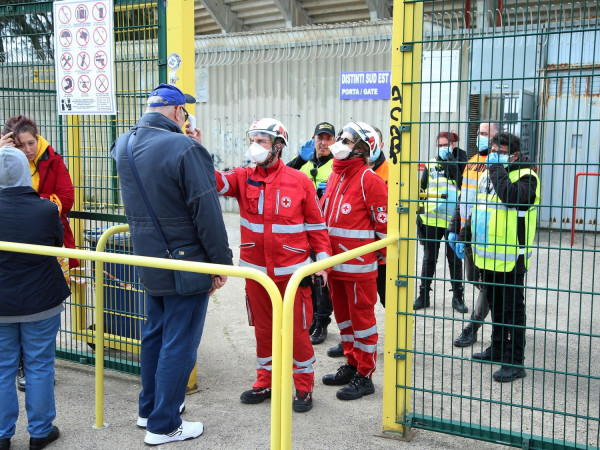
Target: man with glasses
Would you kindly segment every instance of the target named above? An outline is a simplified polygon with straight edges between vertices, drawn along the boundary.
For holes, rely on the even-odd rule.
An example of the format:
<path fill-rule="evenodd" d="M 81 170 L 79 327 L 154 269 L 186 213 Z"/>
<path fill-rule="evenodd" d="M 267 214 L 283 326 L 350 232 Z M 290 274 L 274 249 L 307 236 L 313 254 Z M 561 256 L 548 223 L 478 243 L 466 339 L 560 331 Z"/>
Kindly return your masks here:
<path fill-rule="evenodd" d="M 539 205 L 541 188 L 537 174 L 532 169 L 528 158 L 521 155 L 519 138 L 513 134 L 502 132 L 490 140 L 490 152 L 486 160 L 487 170 L 478 181 L 476 203 L 466 224 L 464 236 L 460 235 L 456 247 L 456 254 L 464 259 L 465 241 L 472 242 L 474 263 L 482 272 L 485 294 L 491 306 L 493 322 L 491 346 L 483 351 L 472 355 L 472 360 L 501 363 L 501 368 L 493 373 L 494 381 L 509 382 L 527 376 L 524 367 L 525 328 L 524 278 L 529 266 L 537 224 L 537 205 Z"/>
<path fill-rule="evenodd" d="M 302 146 L 299 155 L 286 165 L 304 172 L 310 178 L 314 185 L 319 199 L 325 190 L 327 180 L 332 170 L 333 158 L 328 146 L 335 144 L 335 129 L 333 125 L 327 122 L 320 122 L 315 128 L 313 137 Z M 315 278 L 311 284 L 313 311 L 313 320 L 309 330 L 311 344 L 316 345 L 322 343 L 327 337 L 327 328 L 331 321 L 331 316 L 333 309 L 328 289 L 321 278 Z"/>
<path fill-rule="evenodd" d="M 232 265 L 232 258 L 217 192 L 212 157 L 205 148 L 182 133 L 182 127 L 187 117 L 184 104 L 195 103 L 195 98 L 183 94 L 176 86 L 161 84 L 152 91 L 147 101 L 147 110 L 134 127 L 116 140 L 111 149 L 111 153 L 116 162 L 123 200 L 132 238 L 134 254 L 139 255 L 165 258 L 176 249 L 193 247 L 199 253 L 193 260 L 221 264 Z M 151 445 L 196 438 L 203 433 L 203 423 L 182 421 L 180 417 L 180 408 L 184 401 L 188 379 L 195 364 L 210 293 L 224 285 L 227 277 L 213 275 L 211 292 L 199 289 L 190 295 L 175 282 L 183 278 L 171 270 L 137 267 L 140 279 L 146 291 L 147 320 L 142 328 L 141 359 L 142 390 L 140 394 L 138 426 L 146 429 L 145 443 Z M 153 217 L 158 224 L 153 226 Z M 152 210 L 146 204 L 146 199 Z"/>

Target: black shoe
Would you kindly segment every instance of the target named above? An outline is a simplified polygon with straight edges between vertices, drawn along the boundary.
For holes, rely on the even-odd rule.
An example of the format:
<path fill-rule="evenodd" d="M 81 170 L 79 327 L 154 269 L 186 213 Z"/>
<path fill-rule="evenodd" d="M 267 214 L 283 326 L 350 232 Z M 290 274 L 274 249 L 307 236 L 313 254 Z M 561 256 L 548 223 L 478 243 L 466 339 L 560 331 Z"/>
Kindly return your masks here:
<path fill-rule="evenodd" d="M 467 313 L 468 311 L 468 307 L 464 304 L 464 300 L 462 296 L 459 297 L 453 296 L 452 301 L 452 305 L 453 309 L 463 314 Z"/>
<path fill-rule="evenodd" d="M 7 439 L 0 439 L 0 450 L 9 450 L 10 448 L 11 443 L 10 442 L 10 438 L 5 438 Z"/>
<path fill-rule="evenodd" d="M 472 353 L 472 359 L 480 361 L 487 361 L 502 362 L 502 358 L 501 351 L 497 350 L 492 351 L 492 347 L 488 347 L 484 352 L 476 353 Z"/>
<path fill-rule="evenodd" d="M 430 302 L 429 298 L 425 299 L 425 295 L 423 294 L 419 294 L 413 305 L 413 310 L 416 311 L 430 306 Z"/>
<path fill-rule="evenodd" d="M 322 343 L 326 338 L 328 333 L 327 332 L 327 326 L 322 326 L 321 324 L 317 324 L 314 329 L 310 336 L 311 344 L 316 345 Z"/>
<path fill-rule="evenodd" d="M 495 381 L 502 382 L 511 382 L 516 379 L 523 378 L 527 375 L 525 370 L 521 367 L 515 367 L 502 365 L 500 369 L 492 374 Z"/>
<path fill-rule="evenodd" d="M 347 385 L 343 388 L 337 391 L 336 395 L 338 399 L 343 400 L 353 400 L 361 398 L 365 395 L 369 395 L 374 393 L 375 391 L 373 383 L 371 379 L 364 376 L 357 372 Z"/>
<path fill-rule="evenodd" d="M 331 347 L 327 350 L 327 355 L 330 357 L 342 357 L 344 356 L 344 352 L 342 343 L 341 341 L 338 345 Z"/>
<path fill-rule="evenodd" d="M 17 387 L 19 391 L 25 392 L 26 388 L 26 379 L 23 366 L 21 363 L 18 368 L 17 377 Z"/>
<path fill-rule="evenodd" d="M 473 326 L 474 325 L 470 324 L 465 327 L 460 335 L 454 341 L 454 347 L 465 347 L 472 346 L 477 340 L 477 330 L 474 330 Z"/>
<path fill-rule="evenodd" d="M 257 404 L 262 402 L 266 399 L 271 398 L 271 388 L 265 387 L 267 388 L 254 388 L 250 390 L 246 391 L 242 393 L 240 398 L 242 403 L 251 404 Z"/>
<path fill-rule="evenodd" d="M 342 386 L 348 384 L 352 379 L 357 372 L 357 368 L 349 364 L 344 364 L 339 368 L 335 374 L 328 374 L 322 377 L 322 380 L 325 385 Z"/>
<path fill-rule="evenodd" d="M 293 399 L 293 411 L 298 412 L 306 412 L 312 409 L 312 393 L 298 390 L 296 390 L 296 394 Z"/>
<path fill-rule="evenodd" d="M 313 320 L 310 326 L 308 331 L 310 336 L 312 335 L 317 324 L 316 320 Z"/>
<path fill-rule="evenodd" d="M 46 447 L 46 446 L 59 438 L 60 434 L 59 430 L 57 426 L 53 426 L 53 428 L 49 434 L 45 437 L 39 438 L 30 438 L 30 442 L 29 447 L 30 450 L 40 450 Z"/>

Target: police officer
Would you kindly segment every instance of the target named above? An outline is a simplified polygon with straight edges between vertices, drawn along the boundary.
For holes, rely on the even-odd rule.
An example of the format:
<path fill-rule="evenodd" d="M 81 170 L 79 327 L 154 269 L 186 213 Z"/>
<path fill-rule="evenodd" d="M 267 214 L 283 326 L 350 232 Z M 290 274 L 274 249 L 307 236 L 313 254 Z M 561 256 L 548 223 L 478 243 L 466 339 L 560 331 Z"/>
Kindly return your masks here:
<path fill-rule="evenodd" d="M 326 183 L 332 170 L 333 158 L 328 146 L 335 144 L 335 128 L 331 123 L 323 122 L 316 125 L 312 139 L 306 142 L 301 148 L 299 155 L 286 165 L 299 170 L 307 175 L 314 184 L 318 196 L 320 199 L 326 187 Z M 313 311 L 313 319 L 309 329 L 311 344 L 316 345 L 322 343 L 328 336 L 327 328 L 331 321 L 331 316 L 333 308 L 329 295 L 329 291 L 327 286 L 320 277 L 315 277 L 311 284 Z"/>
<path fill-rule="evenodd" d="M 492 375 L 497 382 L 508 382 L 527 376 L 523 367 L 525 340 L 524 276 L 529 267 L 537 223 L 537 207 L 540 201 L 540 184 L 537 174 L 532 170 L 527 157 L 521 156 L 519 137 L 503 132 L 492 138 L 490 152 L 487 158 L 487 172 L 480 177 L 477 190 L 477 200 L 469 221 L 471 236 L 465 235 L 466 239 L 472 241 L 474 262 L 482 272 L 485 294 L 491 305 L 493 322 L 492 333 L 492 345 L 482 352 L 472 354 L 473 360 L 500 362 L 502 367 Z M 456 244 L 457 256 L 464 257 L 464 241 Z"/>

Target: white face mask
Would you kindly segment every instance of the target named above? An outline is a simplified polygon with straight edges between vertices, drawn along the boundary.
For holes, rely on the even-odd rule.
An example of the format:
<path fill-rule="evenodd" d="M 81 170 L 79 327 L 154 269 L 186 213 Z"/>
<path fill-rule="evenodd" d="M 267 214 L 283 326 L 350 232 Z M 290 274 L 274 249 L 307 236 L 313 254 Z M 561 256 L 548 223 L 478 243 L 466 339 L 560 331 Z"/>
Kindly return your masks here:
<path fill-rule="evenodd" d="M 375 152 L 372 157 L 369 158 L 369 162 L 372 163 L 374 163 L 379 157 L 381 153 L 381 151 L 379 147 Z"/>
<path fill-rule="evenodd" d="M 350 154 L 352 150 L 346 145 L 345 145 L 340 141 L 339 141 L 334 144 L 330 146 L 329 147 L 329 148 L 335 159 L 342 160 L 348 157 Z"/>
<path fill-rule="evenodd" d="M 258 164 L 263 163 L 267 158 L 271 150 L 266 149 L 261 145 L 255 142 L 253 142 L 249 147 L 245 155 L 247 159 Z"/>

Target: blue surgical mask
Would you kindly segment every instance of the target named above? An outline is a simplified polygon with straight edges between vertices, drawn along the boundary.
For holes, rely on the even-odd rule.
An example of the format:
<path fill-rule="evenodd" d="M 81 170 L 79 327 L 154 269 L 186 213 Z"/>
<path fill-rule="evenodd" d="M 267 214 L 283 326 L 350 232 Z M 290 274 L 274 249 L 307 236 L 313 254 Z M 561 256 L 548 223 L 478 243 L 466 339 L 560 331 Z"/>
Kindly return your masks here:
<path fill-rule="evenodd" d="M 377 149 L 369 159 L 369 163 L 374 163 L 379 157 L 381 153 L 381 152 L 380 148 L 377 148 Z"/>
<path fill-rule="evenodd" d="M 450 153 L 451 152 L 449 147 L 439 147 L 438 150 L 438 157 L 443 160 L 447 160 L 448 156 Z"/>
<path fill-rule="evenodd" d="M 478 152 L 481 153 L 485 153 L 488 151 L 489 147 L 489 137 L 482 136 L 478 135 L 477 138 L 477 142 Z"/>
<path fill-rule="evenodd" d="M 487 158 L 487 162 L 488 166 L 492 164 L 497 164 L 495 163 L 501 164 L 506 168 L 508 167 L 509 159 L 509 155 L 507 154 L 500 154 L 496 152 L 492 153 L 490 153 Z"/>

